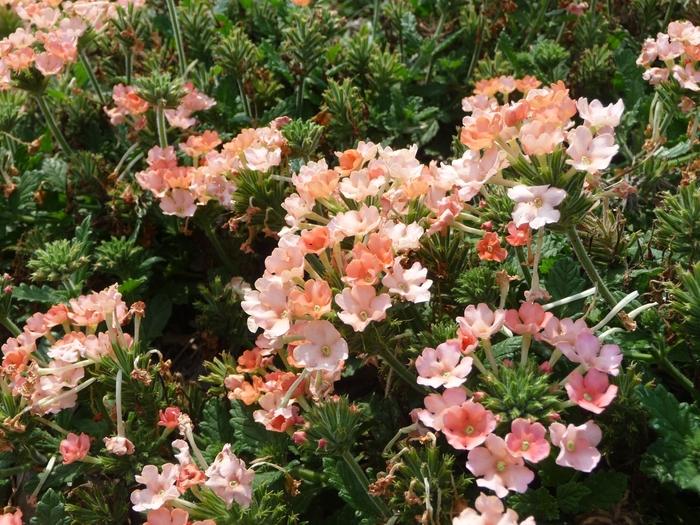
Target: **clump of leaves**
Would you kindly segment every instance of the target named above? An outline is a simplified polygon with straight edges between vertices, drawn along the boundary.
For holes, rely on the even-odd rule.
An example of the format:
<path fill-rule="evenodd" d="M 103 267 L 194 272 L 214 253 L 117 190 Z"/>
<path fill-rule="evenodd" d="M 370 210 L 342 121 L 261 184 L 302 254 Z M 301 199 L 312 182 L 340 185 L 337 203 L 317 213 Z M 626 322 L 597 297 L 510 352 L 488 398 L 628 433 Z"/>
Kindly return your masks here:
<path fill-rule="evenodd" d="M 686 259 L 689 263 L 695 262 L 700 255 L 700 189 L 695 181 L 685 186 L 682 186 L 677 194 L 667 193 L 660 207 L 656 209 L 657 224 L 658 228 L 655 237 L 661 247 L 670 251 L 674 257 Z"/>

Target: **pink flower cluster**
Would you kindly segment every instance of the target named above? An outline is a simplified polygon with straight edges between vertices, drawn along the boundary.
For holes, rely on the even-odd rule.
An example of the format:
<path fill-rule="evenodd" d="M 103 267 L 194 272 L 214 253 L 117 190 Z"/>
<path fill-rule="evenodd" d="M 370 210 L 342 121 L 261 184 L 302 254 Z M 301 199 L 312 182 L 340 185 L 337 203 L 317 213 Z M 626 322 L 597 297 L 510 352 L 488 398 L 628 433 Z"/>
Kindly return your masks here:
<path fill-rule="evenodd" d="M 66 66 L 76 61 L 78 52 L 78 40 L 88 26 L 99 30 L 107 19 L 114 15 L 118 6 L 134 5 L 139 8 L 145 0 L 120 0 L 116 2 L 104 1 L 97 2 L 89 1 L 58 2 L 45 0 L 41 1 L 26 0 L 10 2 L 12 8 L 22 21 L 22 26 L 0 41 L 0 89 L 8 89 L 11 85 L 12 75 L 34 67 L 44 76 L 51 76 L 60 74 Z"/>
<path fill-rule="evenodd" d="M 700 90 L 700 70 L 697 65 L 700 60 L 700 27 L 694 25 L 688 21 L 674 21 L 668 24 L 667 33 L 658 33 L 656 38 L 649 38 L 645 40 L 640 55 L 637 59 L 637 64 L 645 68 L 643 78 L 653 85 L 665 82 L 672 78 L 683 88 L 696 92 Z"/>
<path fill-rule="evenodd" d="M 482 493 L 476 498 L 475 505 L 475 509 L 469 508 L 464 509 L 460 514 L 453 519 L 452 525 L 535 525 L 535 519 L 530 517 L 520 522 L 516 512 L 511 509 L 506 509 L 500 499 L 495 496 L 489 496 Z"/>
<path fill-rule="evenodd" d="M 108 116 L 112 125 L 117 125 L 125 123 L 128 117 L 132 117 L 132 125 L 134 129 L 139 130 L 145 127 L 146 123 L 145 113 L 150 109 L 149 103 L 141 97 L 135 87 L 118 84 L 113 87 L 112 96 L 115 106 L 111 108 L 105 107 L 104 111 Z M 187 129 L 197 124 L 197 119 L 192 115 L 197 112 L 208 110 L 216 104 L 215 100 L 196 89 L 193 84 L 188 82 L 184 84 L 185 94 L 175 109 L 165 109 L 165 118 L 171 126 L 182 129 Z"/>
<path fill-rule="evenodd" d="M 203 464 L 201 470 L 192 456 L 188 442 L 182 439 L 177 439 L 172 442 L 173 449 L 178 451 L 175 456 L 179 463 L 166 463 L 160 468 L 150 464 L 143 467 L 141 474 L 135 476 L 135 480 L 146 487 L 133 490 L 131 497 L 133 510 L 139 512 L 147 512 L 147 523 L 178 523 L 189 524 L 187 512 L 170 506 L 192 488 L 197 486 L 201 490 L 209 490 L 222 500 L 228 509 L 234 502 L 247 509 L 252 499 L 252 485 L 255 473 L 252 469 L 248 469 L 245 463 L 232 452 L 230 444 L 226 444 L 210 465 Z M 214 525 L 214 520 L 203 520 L 191 524 Z M 200 462 L 204 461 L 200 454 Z M 199 492 L 193 494 L 198 497 Z"/>
<path fill-rule="evenodd" d="M 507 161 L 511 163 L 519 159 L 550 154 L 559 148 L 566 148 L 567 163 L 577 170 L 593 174 L 607 168 L 618 150 L 614 136 L 614 129 L 619 123 L 623 108 L 622 101 L 606 106 L 596 100 L 589 102 L 584 97 L 576 101 L 569 97 L 569 91 L 561 81 L 541 89 L 536 81 L 531 80 L 524 85 L 511 77 L 500 77 L 489 81 L 489 89 L 477 86 L 476 94 L 463 100 L 463 107 L 468 114 L 463 120 L 463 126 L 460 137 L 463 144 L 473 151 L 485 150 L 486 154 L 494 147 L 505 154 Z M 576 126 L 572 120 L 578 114 L 584 124 Z M 522 97 L 516 100 L 511 98 L 512 92 L 522 92 Z M 504 102 L 500 103 L 495 94 L 500 94 Z"/>
<path fill-rule="evenodd" d="M 2 346 L 2 363 L 0 367 L 0 380 L 6 382 L 8 392 L 21 398 L 21 403 L 37 414 L 56 413 L 76 405 L 78 391 L 87 367 L 98 362 L 104 357 L 113 355 L 113 345 L 118 344 L 125 348 L 132 344 L 132 337 L 122 331 L 121 327 L 131 315 L 115 284 L 107 289 L 70 300 L 68 305 L 61 304 L 53 306 L 45 313 L 36 313 L 28 319 L 20 335 L 9 338 Z M 48 347 L 45 360 L 37 351 L 37 346 L 43 337 Z M 54 330 L 60 326 L 64 334 L 58 337 Z M 66 445 L 74 449 L 77 445 L 71 441 Z M 85 448 L 84 440 L 79 448 Z M 69 457 L 73 452 L 63 458 Z"/>
<path fill-rule="evenodd" d="M 278 127 L 283 121 L 274 121 L 268 127 L 244 130 L 231 141 L 218 148 L 222 142 L 217 132 L 211 131 L 189 136 L 185 142 L 179 144 L 180 151 L 190 159 L 189 165 L 179 164 L 175 148 L 171 146 L 164 148 L 156 146 L 149 151 L 147 160 L 148 168 L 136 174 L 136 180 L 142 188 L 149 191 L 160 200 L 160 208 L 166 214 L 181 217 L 190 217 L 194 215 L 198 206 L 204 205 L 212 199 L 229 208 L 232 203 L 232 196 L 236 189 L 235 176 L 242 170 L 256 170 L 264 173 L 281 162 L 282 152 L 286 142 Z"/>
<path fill-rule="evenodd" d="M 554 346 L 551 359 L 540 368 L 549 374 L 562 355 L 577 367 L 561 382 L 571 404 L 598 415 L 611 403 L 617 392 L 617 387 L 609 383 L 608 375 L 618 375 L 622 356 L 618 345 L 603 345 L 582 320 L 558 319 L 537 303 L 525 302 L 516 310 L 492 310 L 485 304 L 467 306 L 463 316 L 458 318 L 457 337 L 440 345 L 436 349 L 426 348 L 415 362 L 419 376 L 418 383 L 436 388 L 446 388 L 440 393 L 432 393 L 424 398 L 424 408 L 412 412 L 416 421 L 442 434 L 453 448 L 468 451 L 467 467 L 477 478 L 477 485 L 494 491 L 499 498 L 505 497 L 509 491 L 525 492 L 534 478 L 534 472 L 529 467 L 548 457 L 552 446 L 559 448 L 556 464 L 586 472 L 593 470 L 601 458 L 597 446 L 603 437 L 600 428 L 591 420 L 579 426 L 562 424 L 558 421 L 550 424 L 548 431 L 541 422 L 518 418 L 509 422 L 510 431 L 503 438 L 495 433 L 497 425 L 506 423 L 482 404 L 485 394 L 481 392 L 472 393 L 465 386 L 473 363 L 484 373 L 488 373 L 475 353 L 480 342 L 492 365 L 491 374 L 498 374 L 498 366 L 491 355 L 491 339 L 504 328 L 517 335 Z M 559 387 L 554 383 L 554 392 Z"/>

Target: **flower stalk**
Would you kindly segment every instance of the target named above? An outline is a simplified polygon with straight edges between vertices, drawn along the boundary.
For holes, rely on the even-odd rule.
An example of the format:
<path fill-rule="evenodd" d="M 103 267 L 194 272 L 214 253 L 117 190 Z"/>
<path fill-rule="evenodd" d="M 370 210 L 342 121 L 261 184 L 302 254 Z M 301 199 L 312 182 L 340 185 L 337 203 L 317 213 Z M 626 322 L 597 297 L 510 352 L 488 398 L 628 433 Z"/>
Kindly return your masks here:
<path fill-rule="evenodd" d="M 90 82 L 100 101 L 100 103 L 103 107 L 107 105 L 107 102 L 102 91 L 102 89 L 98 81 L 88 57 L 84 50 L 80 48 L 79 53 L 79 57 L 81 62 L 87 73 Z"/>
<path fill-rule="evenodd" d="M 186 72 L 187 66 L 183 40 L 176 8 L 174 0 L 166 0 L 167 9 L 173 33 L 178 59 L 178 64 L 180 75 L 184 77 Z"/>
<path fill-rule="evenodd" d="M 66 156 L 72 156 L 73 151 L 59 127 L 55 119 L 51 110 L 42 94 L 36 94 L 35 99 L 45 121 L 58 145 Z"/>

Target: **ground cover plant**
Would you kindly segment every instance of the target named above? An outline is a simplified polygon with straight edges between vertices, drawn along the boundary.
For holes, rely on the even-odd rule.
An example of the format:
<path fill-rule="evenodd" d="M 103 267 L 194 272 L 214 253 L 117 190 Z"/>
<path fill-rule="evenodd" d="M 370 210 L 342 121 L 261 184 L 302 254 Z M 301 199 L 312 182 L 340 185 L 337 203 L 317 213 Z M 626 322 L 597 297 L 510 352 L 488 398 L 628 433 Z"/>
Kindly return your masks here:
<path fill-rule="evenodd" d="M 3 0 L 0 14 L 0 525 L 111 524 L 189 525 L 280 524 L 695 524 L 700 506 L 700 314 L 700 4 L 694 0 L 569 1 L 373 0 Z"/>

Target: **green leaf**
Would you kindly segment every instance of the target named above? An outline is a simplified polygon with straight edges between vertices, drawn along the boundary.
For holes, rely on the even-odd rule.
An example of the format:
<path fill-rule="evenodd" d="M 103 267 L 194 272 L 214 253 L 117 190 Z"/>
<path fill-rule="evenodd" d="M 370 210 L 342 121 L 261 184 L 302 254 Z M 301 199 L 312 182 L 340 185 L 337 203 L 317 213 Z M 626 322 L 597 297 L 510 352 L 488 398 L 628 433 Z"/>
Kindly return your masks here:
<path fill-rule="evenodd" d="M 206 452 L 210 457 L 214 457 L 221 449 L 225 443 L 232 443 L 234 436 L 233 429 L 231 426 L 225 404 L 220 399 L 212 398 L 207 401 L 202 412 L 202 419 L 199 425 L 199 434 L 205 443 Z"/>
<path fill-rule="evenodd" d="M 61 495 L 52 489 L 48 489 L 44 494 L 38 504 L 35 516 L 31 518 L 30 525 L 69 525 L 70 519 L 65 512 L 65 503 Z"/>
<path fill-rule="evenodd" d="M 508 505 L 514 509 L 522 519 L 531 516 L 536 516 L 538 520 L 558 520 L 560 514 L 557 499 L 553 497 L 546 488 L 542 487 L 534 490 L 529 490 L 523 494 L 515 494 L 508 499 Z"/>
<path fill-rule="evenodd" d="M 580 512 L 580 501 L 592 493 L 591 489 L 582 483 L 571 481 L 557 487 L 556 491 L 557 499 L 559 506 L 563 512 L 572 514 Z"/>
<path fill-rule="evenodd" d="M 628 485 L 628 476 L 622 473 L 613 471 L 597 471 L 586 478 L 583 483 L 588 490 L 588 494 L 581 498 L 579 508 L 579 512 L 587 512 L 598 509 L 608 510 L 620 502 L 624 496 Z"/>
<path fill-rule="evenodd" d="M 237 401 L 233 401 L 230 413 L 230 423 L 235 438 L 232 444 L 236 453 L 247 452 L 257 456 L 272 455 L 276 457 L 280 456 L 286 449 L 288 442 L 288 438 L 287 434 L 269 431 L 261 424 L 254 421 L 252 415 L 252 410 L 244 406 L 243 402 Z"/>
<path fill-rule="evenodd" d="M 64 301 L 67 297 L 61 292 L 53 289 L 47 286 L 38 286 L 25 283 L 20 283 L 19 285 L 13 288 L 12 295 L 13 299 L 20 301 L 34 302 L 46 304 L 55 304 Z"/>
<path fill-rule="evenodd" d="M 172 302 L 170 296 L 164 292 L 156 295 L 153 299 L 148 302 L 148 308 L 143 323 L 143 341 L 149 342 L 161 335 L 172 313 Z"/>
<path fill-rule="evenodd" d="M 678 402 L 666 389 L 659 385 L 652 390 L 639 386 L 635 391 L 650 415 L 650 426 L 658 433 L 658 439 L 651 445 L 642 459 L 641 470 L 663 482 L 676 484 L 680 488 L 694 491 L 700 493 L 700 414 L 696 406 Z"/>

